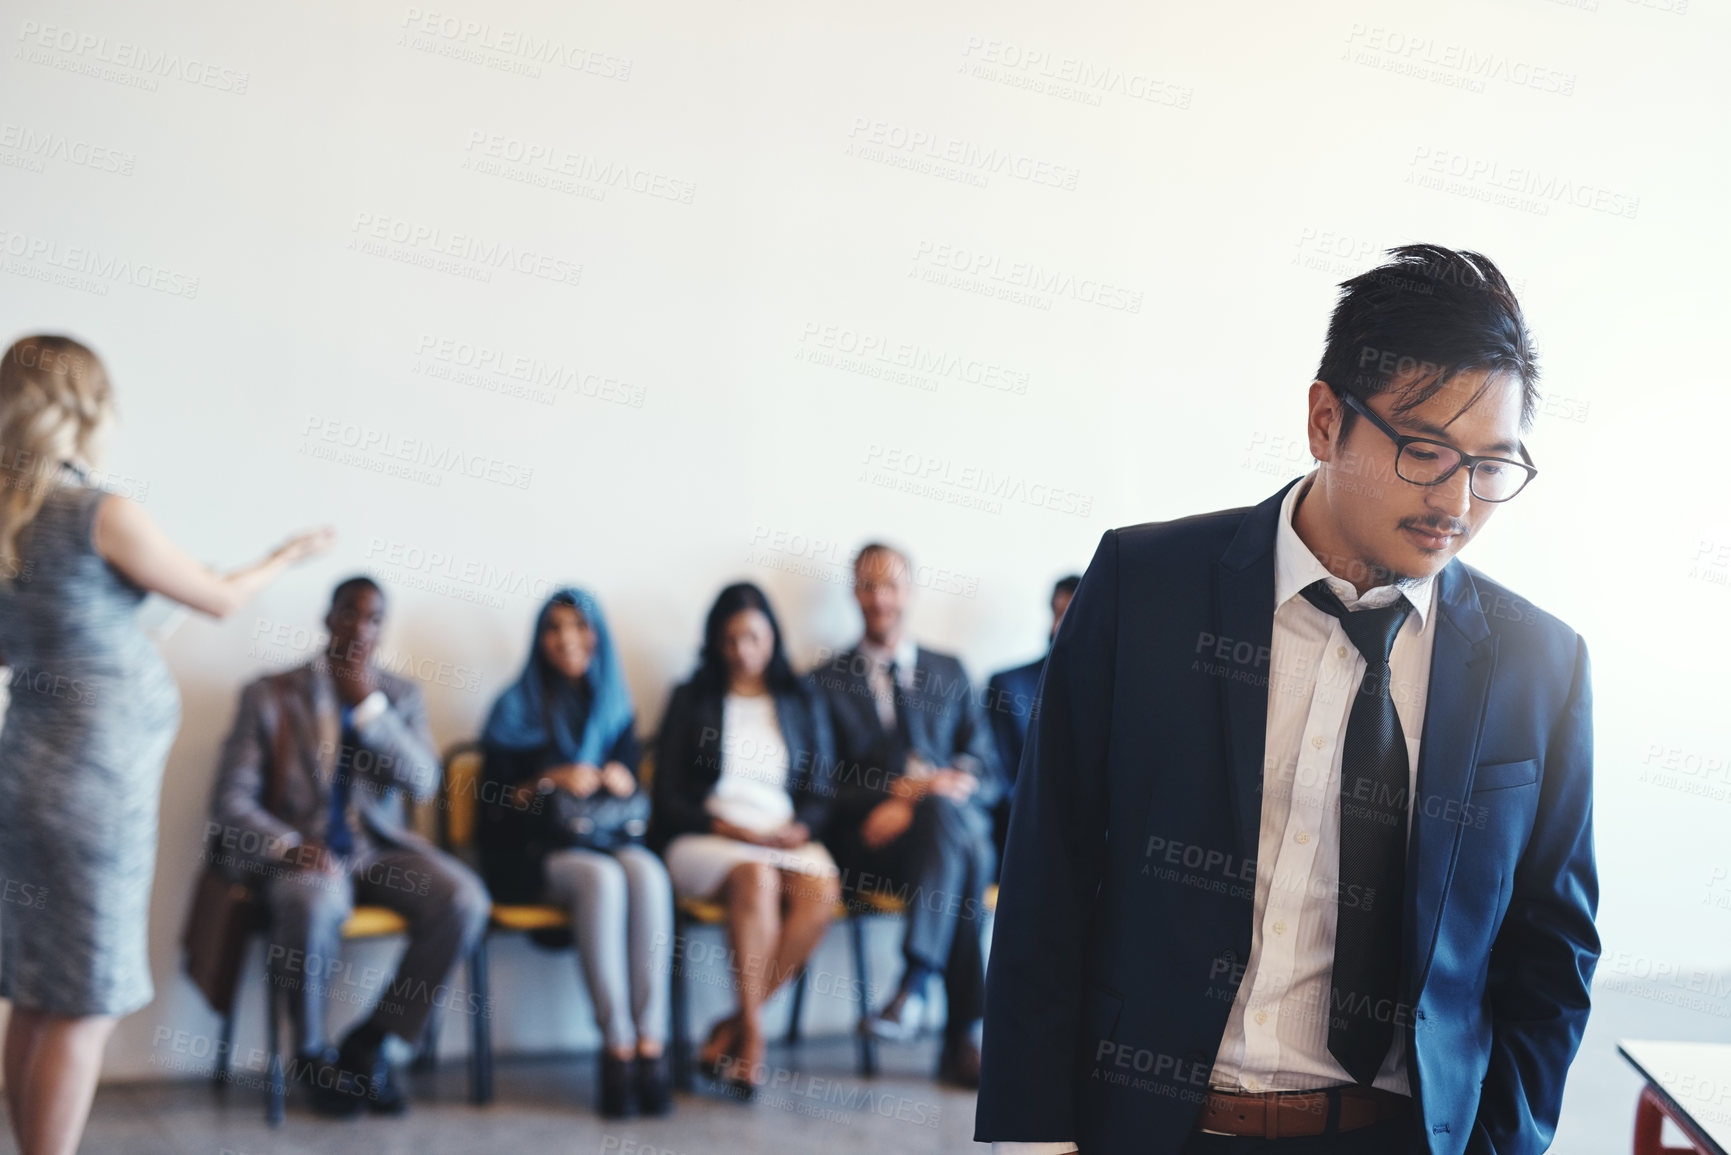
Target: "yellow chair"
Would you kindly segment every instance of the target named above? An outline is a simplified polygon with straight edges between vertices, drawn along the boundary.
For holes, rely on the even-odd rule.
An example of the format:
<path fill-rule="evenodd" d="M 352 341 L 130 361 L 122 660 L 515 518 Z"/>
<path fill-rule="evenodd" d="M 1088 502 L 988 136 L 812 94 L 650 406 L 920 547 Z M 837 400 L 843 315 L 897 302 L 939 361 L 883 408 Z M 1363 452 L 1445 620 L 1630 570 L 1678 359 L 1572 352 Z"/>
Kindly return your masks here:
<path fill-rule="evenodd" d="M 269 1064 L 266 1104 L 266 1123 L 273 1128 L 281 1125 L 286 1114 L 287 1070 L 281 1051 L 281 1020 L 286 1009 L 282 991 L 270 970 L 267 947 L 265 975 L 266 993 L 266 1050 Z M 363 904 L 355 906 L 339 931 L 342 942 L 360 942 L 408 934 L 407 919 L 387 907 Z M 227 1086 L 232 1045 L 234 1014 L 221 1017 L 218 1054 L 212 1080 L 220 1086 Z M 415 1064 L 418 1069 L 427 1069 L 435 1056 L 438 1016 L 436 1012 L 428 1018 L 426 1030 L 418 1046 Z M 478 1103 L 488 1101 L 481 1096 L 484 1089 L 490 1099 L 490 1083 L 482 1085 L 483 1071 L 472 1052 L 470 1062 L 470 1099 Z M 482 1007 L 486 1007 L 484 964 L 478 977 L 476 957 L 469 959 L 471 984 L 482 997 Z M 477 1039 L 485 1030 L 485 1015 L 475 1015 Z M 262 936 L 268 928 L 261 924 L 254 929 Z"/>
<path fill-rule="evenodd" d="M 445 754 L 444 801 L 440 809 L 439 841 L 449 851 L 463 857 L 475 842 L 482 780 L 482 752 L 479 743 L 470 741 L 453 746 Z M 689 1091 L 693 1084 L 693 1051 L 689 1015 L 690 997 L 688 976 L 683 962 L 674 965 L 669 1048 L 677 1087 Z M 493 904 L 490 932 L 519 933 L 570 929 L 570 919 L 564 908 L 543 904 Z M 675 939 L 683 944 L 696 927 L 725 926 L 726 908 L 722 903 L 686 898 L 675 903 Z M 476 1032 L 481 1103 L 491 1099 L 493 1066 L 490 1035 L 482 1024 Z M 798 1043 L 807 982 L 805 968 L 794 979 L 787 1042 Z M 868 1033 L 860 1032 L 860 1069 L 865 1075 L 876 1072 L 875 1049 Z M 870 988 L 866 979 L 863 931 L 854 926 L 854 955 L 862 992 Z M 646 742 L 638 776 L 646 790 L 651 786 L 654 771 L 652 745 Z M 485 938 L 478 955 L 476 991 L 485 997 L 487 966 Z M 837 907 L 837 919 L 846 919 L 850 912 L 844 902 Z M 870 1009 L 862 1005 L 861 1022 Z"/>
<path fill-rule="evenodd" d="M 472 860 L 482 788 L 482 751 L 479 742 L 456 743 L 446 751 L 437 839 L 447 851 Z M 838 902 L 835 918 L 848 924 L 854 965 L 861 993 L 857 1064 L 861 1076 L 875 1075 L 877 1068 L 875 1039 L 864 1026 L 872 1008 L 866 1002 L 870 988 L 864 926 L 867 917 L 898 917 L 905 914 L 905 904 L 889 896 L 871 895 Z M 671 994 L 672 1023 L 669 1046 L 676 1083 L 681 1090 L 692 1090 L 694 1065 L 690 1015 L 689 979 L 683 962 L 675 964 Z M 544 904 L 493 904 L 489 933 L 528 933 L 570 929 L 570 917 L 562 907 Z M 721 903 L 685 897 L 675 902 L 675 937 L 683 945 L 696 928 L 725 926 L 727 908 Z M 485 1016 L 477 1016 L 473 1051 L 473 1102 L 491 1101 L 493 1061 L 490 1033 Z M 808 975 L 804 967 L 794 979 L 786 1042 L 799 1043 Z M 471 986 L 487 1005 L 487 938 L 485 934 L 471 964 Z M 638 777 L 649 790 L 654 774 L 652 743 L 646 743 Z M 985 893 L 986 910 L 995 909 L 998 888 L 994 883 Z M 681 959 L 689 957 L 689 950 L 681 946 Z"/>

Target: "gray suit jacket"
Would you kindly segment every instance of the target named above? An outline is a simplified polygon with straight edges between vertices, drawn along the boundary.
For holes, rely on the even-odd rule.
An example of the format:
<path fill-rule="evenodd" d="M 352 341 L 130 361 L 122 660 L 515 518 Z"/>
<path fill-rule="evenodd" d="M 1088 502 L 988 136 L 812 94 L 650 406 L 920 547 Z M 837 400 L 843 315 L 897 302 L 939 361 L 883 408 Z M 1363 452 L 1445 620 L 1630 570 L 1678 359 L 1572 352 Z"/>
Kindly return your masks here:
<path fill-rule="evenodd" d="M 302 666 L 255 680 L 244 689 L 235 723 L 224 744 L 212 801 L 211 850 L 232 878 L 256 880 L 260 868 L 274 866 L 284 851 L 299 842 L 324 842 L 331 784 L 340 748 L 340 703 L 322 657 Z M 406 828 L 402 795 L 419 804 L 433 797 L 442 775 L 418 685 L 380 669 L 375 676 L 391 707 L 357 730 L 361 745 L 352 763 L 351 805 L 366 833 L 385 845 L 426 848 L 429 844 Z"/>

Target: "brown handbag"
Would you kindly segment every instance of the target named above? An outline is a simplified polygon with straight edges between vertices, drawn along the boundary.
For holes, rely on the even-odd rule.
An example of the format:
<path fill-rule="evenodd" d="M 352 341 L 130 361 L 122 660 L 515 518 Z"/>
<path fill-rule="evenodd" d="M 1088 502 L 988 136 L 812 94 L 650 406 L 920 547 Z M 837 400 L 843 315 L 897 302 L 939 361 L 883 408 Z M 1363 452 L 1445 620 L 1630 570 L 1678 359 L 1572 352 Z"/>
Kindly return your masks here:
<path fill-rule="evenodd" d="M 207 844 L 206 865 L 197 882 L 182 936 L 185 971 L 213 1011 L 226 1018 L 231 1015 L 249 939 L 264 924 L 264 898 L 255 884 L 226 877 L 216 864 L 217 846 Z M 266 774 L 265 809 L 275 811 L 279 799 L 279 777 L 285 764 L 283 715 L 279 704 L 272 762 Z"/>
<path fill-rule="evenodd" d="M 252 885 L 227 878 L 213 865 L 207 865 L 198 880 L 182 938 L 185 951 L 185 970 L 212 1009 L 224 1018 L 230 1016 L 249 940 L 261 920 L 262 898 Z"/>

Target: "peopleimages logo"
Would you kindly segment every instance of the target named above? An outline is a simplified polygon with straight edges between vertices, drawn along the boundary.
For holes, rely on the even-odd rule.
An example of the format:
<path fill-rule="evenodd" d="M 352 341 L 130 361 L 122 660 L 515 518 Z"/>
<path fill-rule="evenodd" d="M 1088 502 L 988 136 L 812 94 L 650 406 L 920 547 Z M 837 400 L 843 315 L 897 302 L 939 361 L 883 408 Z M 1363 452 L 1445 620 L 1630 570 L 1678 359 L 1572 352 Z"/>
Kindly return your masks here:
<path fill-rule="evenodd" d="M 348 247 L 353 250 L 450 271 L 447 267 L 452 261 L 465 263 L 476 279 L 490 280 L 492 270 L 505 269 L 553 283 L 574 286 L 580 284 L 584 265 L 566 259 L 467 233 L 454 232 L 421 222 L 363 211 L 356 214 Z"/>
<path fill-rule="evenodd" d="M 62 54 L 61 60 L 29 58 L 34 62 L 59 67 L 63 61 L 73 64 L 72 71 L 84 71 L 104 65 L 137 73 L 140 80 L 170 79 L 237 95 L 245 95 L 250 77 L 250 73 L 171 51 L 155 49 L 129 41 L 55 25 L 45 25 L 32 20 L 23 20 L 17 38 L 26 50 L 41 50 Z M 154 91 L 155 83 L 147 85 Z"/>

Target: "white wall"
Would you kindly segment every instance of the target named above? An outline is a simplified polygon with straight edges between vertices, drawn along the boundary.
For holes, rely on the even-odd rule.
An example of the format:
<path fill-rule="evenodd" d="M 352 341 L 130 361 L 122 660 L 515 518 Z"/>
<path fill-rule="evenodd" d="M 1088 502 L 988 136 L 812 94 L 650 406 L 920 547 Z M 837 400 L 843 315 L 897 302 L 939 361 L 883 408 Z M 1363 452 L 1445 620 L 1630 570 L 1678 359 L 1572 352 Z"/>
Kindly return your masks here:
<path fill-rule="evenodd" d="M 305 652 L 273 636 L 315 623 L 332 580 L 367 568 L 395 593 L 387 648 L 425 667 L 437 737 L 464 738 L 521 660 L 538 594 L 569 579 L 595 589 L 612 615 L 646 726 L 693 658 L 703 611 L 721 583 L 748 576 L 771 590 L 801 659 L 857 628 L 841 576 L 851 547 L 890 534 L 933 568 L 913 618 L 922 639 L 961 652 L 976 675 L 1039 652 L 1050 581 L 1084 564 L 1104 528 L 1258 500 L 1309 463 L 1295 446 L 1334 284 L 1395 243 L 1428 239 L 1490 253 L 1517 284 L 1542 351 L 1548 405 L 1529 441 L 1543 476 L 1473 547 L 1468 558 L 1581 630 L 1592 646 L 1598 711 L 1598 833 L 1607 969 L 1626 978 L 1726 965 L 1728 884 L 1731 507 L 1725 492 L 1725 8 L 1682 0 L 1150 5 L 480 4 L 325 3 L 258 9 L 186 1 L 152 8 L 82 0 L 6 6 L 0 93 L 0 329 L 71 331 L 96 345 L 111 367 L 124 413 L 110 465 L 180 542 L 215 564 L 247 561 L 291 530 L 328 520 L 343 536 L 335 555 L 293 574 L 228 623 L 187 623 L 165 645 L 186 705 L 168 770 L 152 935 L 158 1001 L 125 1024 L 108 1060 L 114 1076 L 151 1075 L 155 1027 L 208 1030 L 209 1019 L 175 969 L 215 751 L 242 681 Z M 540 981 L 557 1004 L 509 1003 L 497 1029 L 503 1048 L 573 1045 L 592 1037 L 565 959 L 503 948 L 498 986 Z M 548 368 L 568 386 L 524 400 L 473 353 Z M 580 174 L 613 165 L 611 186 L 487 155 L 494 136 Z M 473 463 L 397 477 L 393 452 Z M 833 343 L 874 342 L 863 372 L 830 364 Z M 356 466 L 315 455 L 345 440 L 369 441 Z M 1059 287 L 1011 298 L 1024 264 Z M 510 49 L 552 40 L 575 68 Z M 940 367 L 897 382 L 898 355 Z"/>

